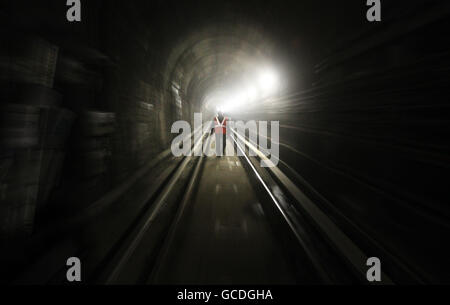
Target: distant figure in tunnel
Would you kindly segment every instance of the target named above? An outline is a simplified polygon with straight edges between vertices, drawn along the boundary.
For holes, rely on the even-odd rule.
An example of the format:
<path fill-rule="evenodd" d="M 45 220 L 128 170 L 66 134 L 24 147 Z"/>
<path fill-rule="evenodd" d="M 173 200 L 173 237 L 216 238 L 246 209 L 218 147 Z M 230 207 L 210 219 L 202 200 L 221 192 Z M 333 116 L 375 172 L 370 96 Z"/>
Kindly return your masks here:
<path fill-rule="evenodd" d="M 226 145 L 226 127 L 228 118 L 224 116 L 224 115 L 220 110 L 214 119 L 215 128 L 212 131 L 214 130 L 215 134 L 216 144 L 216 156 L 220 156 L 225 155 Z"/>

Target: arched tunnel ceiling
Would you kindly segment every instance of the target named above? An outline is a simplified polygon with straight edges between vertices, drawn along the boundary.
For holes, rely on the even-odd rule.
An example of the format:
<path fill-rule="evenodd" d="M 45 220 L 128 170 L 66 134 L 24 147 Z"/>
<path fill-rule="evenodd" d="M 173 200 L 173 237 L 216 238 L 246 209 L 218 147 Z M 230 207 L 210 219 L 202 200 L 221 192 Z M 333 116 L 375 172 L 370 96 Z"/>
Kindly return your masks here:
<path fill-rule="evenodd" d="M 348 1 L 344 3 L 328 0 L 324 1 L 304 0 L 286 0 L 282 5 L 287 9 L 280 9 L 279 1 L 265 1 L 263 5 L 259 0 L 240 1 L 236 0 L 220 1 L 211 1 L 197 0 L 184 2 L 167 0 L 165 1 L 143 1 L 137 10 L 148 23 L 148 27 L 151 31 L 150 39 L 156 41 L 157 48 L 164 48 L 164 54 L 171 54 L 161 60 L 163 77 L 165 90 L 171 91 L 172 84 L 179 89 L 180 97 L 184 102 L 189 103 L 196 108 L 200 108 L 206 96 L 228 84 L 232 85 L 230 81 L 264 63 L 275 63 L 286 76 L 287 86 L 291 86 L 290 81 L 295 80 L 297 86 L 310 85 L 312 81 L 313 68 L 324 56 L 341 43 L 347 34 L 361 28 L 365 19 L 361 12 L 365 4 L 357 0 Z M 311 18 L 310 12 L 320 12 L 319 18 Z M 340 18 L 344 14 L 353 18 Z"/>
<path fill-rule="evenodd" d="M 218 26 L 205 28 L 192 34 L 179 43 L 171 54 L 168 62 L 166 79 L 168 87 L 175 86 L 178 90 L 180 96 L 184 101 L 192 104 L 194 108 L 199 109 L 203 106 L 207 96 L 217 91 L 232 87 L 256 70 L 260 66 L 269 62 L 269 57 L 273 50 L 273 45 L 265 35 L 254 27 L 222 24 Z"/>

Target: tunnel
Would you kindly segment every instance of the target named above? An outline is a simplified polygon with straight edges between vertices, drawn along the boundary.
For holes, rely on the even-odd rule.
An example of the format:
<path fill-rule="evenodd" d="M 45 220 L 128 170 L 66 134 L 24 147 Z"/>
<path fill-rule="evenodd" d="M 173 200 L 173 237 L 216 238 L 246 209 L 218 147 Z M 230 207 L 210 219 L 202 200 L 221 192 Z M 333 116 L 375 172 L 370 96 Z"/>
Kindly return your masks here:
<path fill-rule="evenodd" d="M 214 285 L 450 284 L 449 153 L 450 4 L 440 0 L 413 0 L 381 1 L 380 21 L 369 18 L 376 1 L 281 0 L 225 0 L 41 1 L 7 0 L 0 5 L 0 271 L 2 284 Z"/>

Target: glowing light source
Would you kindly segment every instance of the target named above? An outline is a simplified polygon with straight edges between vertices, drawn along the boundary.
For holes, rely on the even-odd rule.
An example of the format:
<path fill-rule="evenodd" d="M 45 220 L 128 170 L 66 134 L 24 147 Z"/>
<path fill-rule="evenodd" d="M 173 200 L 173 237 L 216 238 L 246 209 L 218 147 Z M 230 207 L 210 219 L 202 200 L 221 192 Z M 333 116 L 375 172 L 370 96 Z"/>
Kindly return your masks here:
<path fill-rule="evenodd" d="M 278 78 L 277 74 L 273 71 L 269 69 L 266 69 L 259 75 L 258 82 L 260 90 L 266 95 L 272 93 L 274 93 L 278 88 Z"/>
<path fill-rule="evenodd" d="M 242 86 L 234 89 L 231 94 L 224 94 L 222 93 L 216 96 L 217 102 L 217 111 L 228 112 L 234 112 L 237 110 L 243 110 L 247 107 L 251 107 L 252 103 L 257 101 L 261 98 L 266 98 L 276 93 L 279 88 L 279 78 L 277 73 L 271 69 L 267 68 L 259 71 L 261 72 L 255 77 L 253 81 L 251 80 Z"/>

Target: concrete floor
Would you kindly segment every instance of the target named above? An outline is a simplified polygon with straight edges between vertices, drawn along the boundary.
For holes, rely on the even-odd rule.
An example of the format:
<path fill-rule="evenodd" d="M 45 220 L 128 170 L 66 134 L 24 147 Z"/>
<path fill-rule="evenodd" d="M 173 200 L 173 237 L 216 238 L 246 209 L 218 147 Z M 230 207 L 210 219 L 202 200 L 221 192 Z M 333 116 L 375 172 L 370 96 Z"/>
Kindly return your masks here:
<path fill-rule="evenodd" d="M 183 221 L 177 229 L 167 257 L 162 261 L 162 265 L 156 282 L 174 284 L 271 284 L 294 283 L 294 276 L 284 258 L 276 237 L 270 226 L 239 158 L 235 156 L 215 157 L 206 157 L 203 171 L 199 182 L 197 191 L 183 216 Z M 232 149 L 232 143 L 228 139 L 227 150 Z"/>

